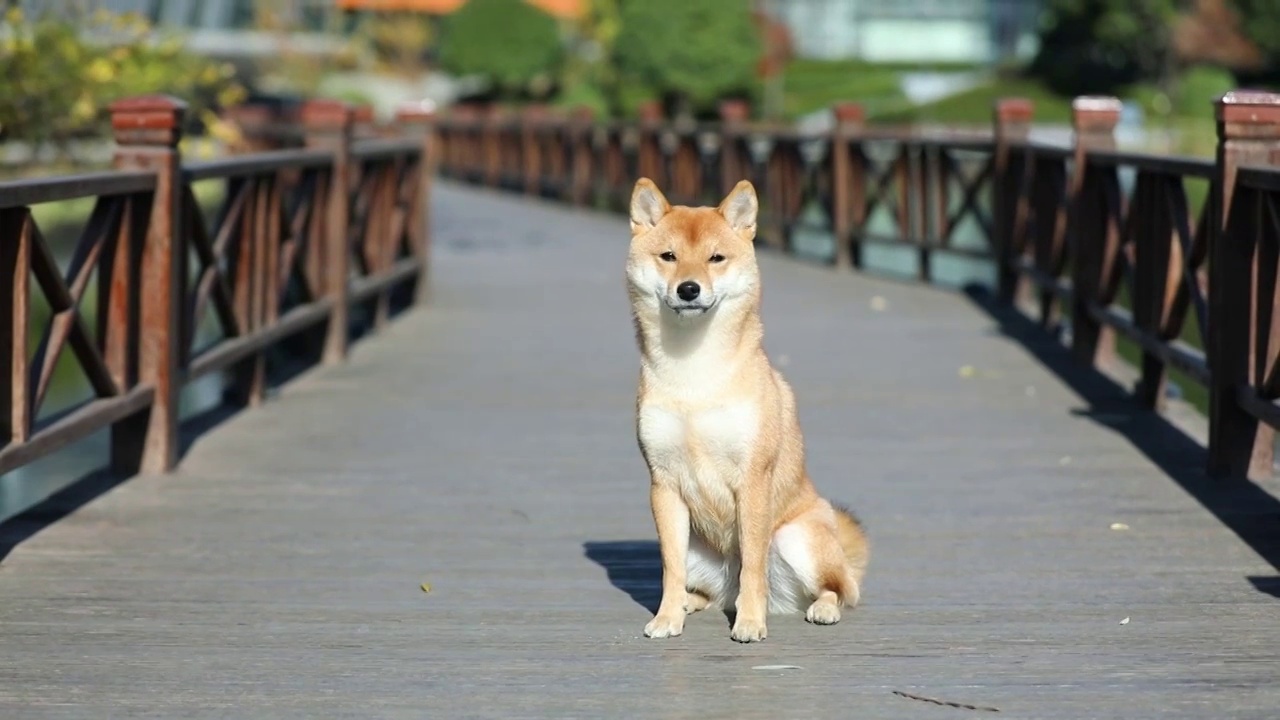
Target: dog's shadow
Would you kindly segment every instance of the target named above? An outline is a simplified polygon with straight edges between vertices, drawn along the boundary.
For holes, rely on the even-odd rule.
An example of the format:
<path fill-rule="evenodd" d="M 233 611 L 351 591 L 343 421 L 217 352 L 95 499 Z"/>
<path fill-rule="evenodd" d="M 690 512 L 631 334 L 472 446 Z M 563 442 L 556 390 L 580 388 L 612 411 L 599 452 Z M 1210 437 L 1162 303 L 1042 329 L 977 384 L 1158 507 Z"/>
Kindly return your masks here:
<path fill-rule="evenodd" d="M 584 555 L 605 569 L 609 580 L 612 585 L 625 593 L 652 614 L 656 614 L 661 600 L 662 571 L 660 550 L 656 541 L 646 540 L 629 540 L 625 541 L 589 541 L 584 543 Z M 737 614 L 730 608 L 703 612 L 719 612 L 731 627 Z"/>
<path fill-rule="evenodd" d="M 583 544 L 585 556 L 605 569 L 610 583 L 628 595 L 636 602 L 652 613 L 656 613 L 661 597 L 661 584 L 662 576 L 660 552 L 656 541 L 644 540 L 622 541 L 588 541 Z"/>

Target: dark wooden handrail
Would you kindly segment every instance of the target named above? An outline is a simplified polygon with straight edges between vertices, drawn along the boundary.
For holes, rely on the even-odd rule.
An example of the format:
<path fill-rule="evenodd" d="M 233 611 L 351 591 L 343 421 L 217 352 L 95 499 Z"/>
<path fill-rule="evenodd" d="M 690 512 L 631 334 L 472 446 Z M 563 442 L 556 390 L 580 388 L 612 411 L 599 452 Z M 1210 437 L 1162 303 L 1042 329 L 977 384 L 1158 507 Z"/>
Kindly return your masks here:
<path fill-rule="evenodd" d="M 228 374 L 231 400 L 252 406 L 265 398 L 267 350 L 285 341 L 327 363 L 342 362 L 352 332 L 351 305 L 367 309 L 374 327 L 386 323 L 393 298 L 421 299 L 426 285 L 429 248 L 427 208 L 435 155 L 430 114 L 409 106 L 373 140 L 359 125 L 369 113 L 341 102 L 322 100 L 306 103 L 292 131 L 279 136 L 302 141 L 255 145 L 271 149 L 206 162 L 184 163 L 179 150 L 185 104 L 161 95 L 119 101 L 110 108 L 116 145 L 114 171 L 0 183 L 0 336 L 6 340 L 0 361 L 0 475 L 102 429 L 111 428 L 111 464 L 122 471 L 168 472 L 177 460 L 179 392 L 190 382 L 213 371 Z M 89 198 L 96 203 L 67 262 L 57 260 L 30 210 L 35 204 Z M 58 359 L 69 346 L 93 391 L 93 399 L 50 417 L 39 417 Z M 32 298 L 38 291 L 52 312 L 35 349 L 28 345 L 34 319 Z M 195 185 L 210 182 L 222 184 L 222 206 L 210 214 L 198 203 Z M 82 318 L 81 300 L 96 283 L 97 318 Z M 216 338 L 197 348 L 202 327 Z"/>
<path fill-rule="evenodd" d="M 678 203 L 713 203 L 742 177 L 752 180 L 761 196 L 760 243 L 787 252 L 815 212 L 836 240 L 832 261 L 837 268 L 861 267 L 867 246 L 889 244 L 912 250 L 920 280 L 933 280 L 933 262 L 946 255 L 985 259 L 993 270 L 998 298 L 1029 310 L 1047 329 L 1069 331 L 1070 351 L 1083 363 L 1099 366 L 1111 363 L 1117 336 L 1131 341 L 1142 355 L 1136 397 L 1154 410 L 1162 406 L 1169 369 L 1177 369 L 1208 389 L 1210 438 L 1206 466 L 1213 476 L 1266 477 L 1272 472 L 1273 427 L 1280 426 L 1280 300 L 1280 95 L 1232 91 L 1217 101 L 1219 149 L 1215 160 L 1119 152 L 1114 138 L 1121 105 L 1115 98 L 1083 97 L 1073 103 L 1073 142 L 1054 146 L 1031 138 L 1034 105 L 1018 98 L 997 101 L 989 131 L 869 126 L 856 102 L 833 106 L 834 127 L 826 134 L 750 122 L 728 115 L 719 124 L 670 124 L 651 116 L 636 122 L 591 123 L 589 113 L 556 114 L 538 108 L 521 115 L 485 114 L 472 107 L 459 108 L 437 121 L 442 173 L 454 178 L 582 204 L 601 203 L 622 211 L 637 176 L 650 176 Z M 961 243 L 958 227 L 979 227 L 978 243 Z"/>

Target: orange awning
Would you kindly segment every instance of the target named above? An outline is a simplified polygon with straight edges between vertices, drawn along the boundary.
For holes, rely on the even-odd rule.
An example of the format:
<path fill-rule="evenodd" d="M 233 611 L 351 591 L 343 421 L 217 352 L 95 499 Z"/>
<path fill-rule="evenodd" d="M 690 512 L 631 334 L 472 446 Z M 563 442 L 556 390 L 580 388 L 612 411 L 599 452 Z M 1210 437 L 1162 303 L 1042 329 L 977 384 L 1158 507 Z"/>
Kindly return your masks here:
<path fill-rule="evenodd" d="M 447 15 L 459 9 L 468 0 L 335 0 L 337 7 L 346 10 L 392 11 L 412 11 L 438 15 Z M 581 16 L 584 10 L 584 0 L 524 0 L 556 17 L 571 19 Z"/>

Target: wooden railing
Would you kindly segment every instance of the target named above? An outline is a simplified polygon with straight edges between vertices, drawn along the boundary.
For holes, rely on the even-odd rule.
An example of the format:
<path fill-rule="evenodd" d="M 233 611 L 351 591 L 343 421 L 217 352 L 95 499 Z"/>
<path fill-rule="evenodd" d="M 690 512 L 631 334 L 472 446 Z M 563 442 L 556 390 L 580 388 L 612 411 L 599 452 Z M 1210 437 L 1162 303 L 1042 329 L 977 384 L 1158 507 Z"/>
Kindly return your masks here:
<path fill-rule="evenodd" d="M 336 101 L 312 101 L 303 106 L 299 134 L 306 147 L 243 154 L 207 162 L 184 163 L 178 150 L 185 105 L 163 96 L 126 99 L 110 108 L 117 147 L 112 172 L 0 183 L 0 335 L 6 343 L 0 362 L 0 475 L 109 426 L 112 464 L 121 470 L 168 471 L 177 460 L 179 392 L 188 384 L 209 373 L 226 372 L 233 401 L 255 405 L 265 397 L 268 350 L 287 339 L 300 351 L 333 363 L 343 361 L 355 324 L 351 307 L 367 307 L 374 327 L 386 322 L 393 301 L 419 299 L 426 284 L 429 247 L 426 217 L 433 163 L 431 115 L 409 108 L 376 137 L 358 138 L 356 109 Z M 96 203 L 67 261 L 60 264 L 30 212 L 33 205 L 88 197 Z M 46 418 L 40 416 L 60 354 L 69 346 L 92 389 L 92 400 Z M 35 292 L 43 297 L 52 315 L 34 351 L 29 346 Z M 222 205 L 212 214 L 202 209 L 193 187 L 209 181 L 223 185 Z M 80 302 L 96 283 L 96 318 L 84 318 Z"/>
<path fill-rule="evenodd" d="M 713 125 L 665 123 L 651 117 L 636 122 L 595 124 L 587 114 L 554 115 L 542 109 L 515 116 L 458 107 L 437 122 L 443 175 L 570 202 L 624 209 L 636 177 L 649 176 L 677 203 L 712 203 L 742 177 L 752 180 L 761 196 L 760 243 L 790 252 L 813 219 L 834 241 L 828 260 L 838 268 L 861 267 L 872 247 L 909 250 L 919 279 L 932 281 L 939 258 L 956 257 L 988 263 L 999 299 L 1029 310 L 1044 326 L 1062 332 L 1077 359 L 1097 367 L 1111 363 L 1118 337 L 1136 346 L 1141 375 L 1134 396 L 1153 409 L 1161 408 L 1171 370 L 1207 389 L 1210 436 L 1206 467 L 1215 476 L 1266 477 L 1272 472 L 1273 428 L 1280 426 L 1279 313 L 1275 313 L 1280 243 L 1280 95 L 1233 91 L 1217 101 L 1219 149 L 1216 159 L 1160 157 L 1116 151 L 1115 134 L 1121 107 L 1115 98 L 1084 97 L 1074 102 L 1073 142 L 1057 146 L 1030 139 L 1034 106 L 1021 98 L 999 101 L 990 131 L 968 132 L 868 126 L 858 105 L 846 102 L 833 108 L 834 130 L 819 133 L 751 123 L 734 111 Z"/>

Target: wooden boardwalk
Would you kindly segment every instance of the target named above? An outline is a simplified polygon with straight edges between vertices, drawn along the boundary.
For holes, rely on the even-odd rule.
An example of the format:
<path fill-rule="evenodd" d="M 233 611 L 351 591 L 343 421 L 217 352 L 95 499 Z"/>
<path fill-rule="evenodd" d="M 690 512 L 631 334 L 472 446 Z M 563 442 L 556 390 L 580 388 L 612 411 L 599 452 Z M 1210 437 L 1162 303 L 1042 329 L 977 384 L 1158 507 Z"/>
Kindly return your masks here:
<path fill-rule="evenodd" d="M 1073 368 L 1063 352 L 1016 318 L 987 311 L 981 299 L 814 267 L 764 253 L 766 345 L 796 388 L 815 481 L 825 494 L 852 505 L 867 522 L 874 549 L 862 606 L 835 627 L 812 627 L 799 618 L 772 618 L 766 643 L 733 644 L 723 615 L 695 615 L 681 638 L 649 641 L 640 633 L 658 597 L 658 560 L 632 418 L 637 362 L 622 281 L 626 222 L 444 183 L 434 199 L 436 229 L 431 300 L 391 325 L 383 336 L 355 346 L 350 364 L 310 372 L 266 403 L 200 435 L 175 474 L 111 483 L 92 479 L 0 529 L 0 718 L 532 717 L 945 718 L 992 712 L 930 704 L 899 693 L 976 706 L 1018 718 L 1270 718 L 1280 709 L 1280 487 L 1208 482 L 1194 420 L 1181 427 L 1139 412 L 1105 378 Z"/>

